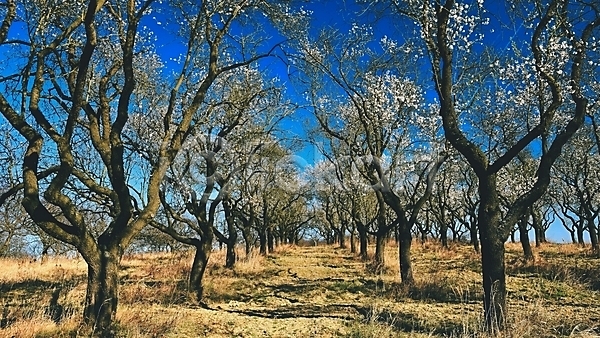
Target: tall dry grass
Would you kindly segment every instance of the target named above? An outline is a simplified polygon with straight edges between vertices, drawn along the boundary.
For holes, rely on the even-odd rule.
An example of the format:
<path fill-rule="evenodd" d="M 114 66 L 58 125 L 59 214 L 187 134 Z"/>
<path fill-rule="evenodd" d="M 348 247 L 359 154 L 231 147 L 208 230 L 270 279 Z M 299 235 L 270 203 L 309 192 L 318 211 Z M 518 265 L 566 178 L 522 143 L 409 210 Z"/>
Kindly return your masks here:
<path fill-rule="evenodd" d="M 78 277 L 85 277 L 87 272 L 87 265 L 82 259 L 74 258 L 60 257 L 48 257 L 43 260 L 38 260 L 26 258 L 0 258 L 0 283 L 6 284 L 9 283 L 20 283 L 35 280 L 60 281 L 69 280 Z"/>
<path fill-rule="evenodd" d="M 215 305 L 211 311 L 219 319 L 218 307 L 231 301 L 241 306 L 257 292 L 257 284 L 283 283 L 288 293 L 313 279 L 326 281 L 327 268 L 348 269 L 348 276 L 337 276 L 331 283 L 354 286 L 339 292 L 355 298 L 334 301 L 354 304 L 367 309 L 359 314 L 356 321 L 346 321 L 347 329 L 343 335 L 351 337 L 492 337 L 482 325 L 482 293 L 479 256 L 469 246 L 456 244 L 444 249 L 435 241 L 413 243 L 413 266 L 416 282 L 411 288 L 399 287 L 397 247 L 391 240 L 386 249 L 386 267 L 380 275 L 371 275 L 360 269 L 363 265 L 342 250 L 327 246 L 313 248 L 281 247 L 269 257 L 260 256 L 257 251 L 247 257 L 238 249 L 238 260 L 233 270 L 224 268 L 225 250 L 216 250 L 212 253 L 205 279 L 205 289 L 209 305 Z M 510 295 L 507 329 L 497 337 L 547 337 L 564 336 L 590 338 L 600 332 L 592 320 L 567 312 L 559 307 L 561 297 L 569 299 L 586 296 L 594 284 L 581 278 L 582 271 L 598 271 L 598 262 L 589 257 L 584 249 L 568 245 L 564 247 L 548 244 L 536 250 L 537 261 L 529 263 L 518 260 L 520 249 L 519 245 L 507 245 Z M 0 259 L 1 313 L 0 337 L 84 337 L 90 335 L 80 327 L 81 305 L 85 292 L 85 263 L 78 259 L 51 258 L 47 262 Z M 131 255 L 123 257 L 117 327 L 120 337 L 152 337 L 175 336 L 177 327 L 194 325 L 192 317 L 201 315 L 187 291 L 187 282 L 193 251 Z M 58 300 L 65 312 L 59 323 L 53 321 L 47 310 L 52 292 L 57 288 L 63 288 Z M 240 315 L 240 319 L 230 319 L 225 323 L 214 323 L 219 326 L 254 325 L 256 317 Z M 301 295 L 289 294 L 289 298 L 303 302 L 324 301 L 328 298 L 303 299 Z M 312 273 L 310 268 L 299 269 L 304 261 L 316 262 Z M 329 257 L 346 256 L 333 264 Z M 379 281 L 387 287 L 379 290 Z M 274 296 L 262 294 L 256 298 Z M 328 290 L 335 290 L 331 284 Z"/>

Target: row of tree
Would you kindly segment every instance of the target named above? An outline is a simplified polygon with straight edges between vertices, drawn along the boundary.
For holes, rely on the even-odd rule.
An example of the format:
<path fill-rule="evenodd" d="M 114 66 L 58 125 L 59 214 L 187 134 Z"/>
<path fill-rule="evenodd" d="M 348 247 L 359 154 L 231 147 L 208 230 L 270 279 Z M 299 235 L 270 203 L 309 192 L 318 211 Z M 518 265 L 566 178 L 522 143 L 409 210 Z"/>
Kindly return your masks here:
<path fill-rule="evenodd" d="M 346 237 L 366 260 L 369 237 L 375 240 L 374 267 L 382 267 L 387 239 L 393 235 L 399 246 L 400 281 L 408 285 L 414 282 L 410 255 L 413 236 L 438 236 L 445 246 L 450 232 L 453 239 L 468 238 L 482 257 L 485 319 L 490 331 L 503 329 L 507 312 L 503 243 L 518 230 L 527 258 L 532 257 L 528 237 L 529 226 L 535 228 L 536 242 L 543 242 L 550 223 L 562 222 L 576 241 L 583 241 L 585 230 L 598 253 L 598 180 L 595 168 L 600 150 L 597 121 L 600 8 L 593 2 L 560 0 L 493 3 L 478 2 L 391 0 L 344 2 L 353 14 L 349 20 L 318 31 L 310 27 L 313 13 L 294 1 L 258 0 L 202 1 L 103 0 L 74 2 L 4 0 L 0 4 L 0 52 L 6 56 L 0 75 L 0 111 L 3 117 L 1 159 L 7 171 L 2 176 L 3 240 L 49 237 L 76 249 L 89 266 L 84 321 L 103 335 L 110 336 L 117 306 L 120 259 L 131 246 L 148 249 L 179 245 L 195 249 L 189 285 L 202 303 L 202 277 L 216 241 L 227 247 L 227 267 L 235 265 L 235 245 L 243 240 L 248 253 L 255 244 L 263 255 L 278 244 L 318 235 L 345 245 Z M 303 142 L 310 142 L 323 159 L 302 169 L 298 141 L 288 129 L 298 125 L 293 119 L 307 114 L 311 116 Z M 14 207 L 20 202 L 29 218 Z"/>

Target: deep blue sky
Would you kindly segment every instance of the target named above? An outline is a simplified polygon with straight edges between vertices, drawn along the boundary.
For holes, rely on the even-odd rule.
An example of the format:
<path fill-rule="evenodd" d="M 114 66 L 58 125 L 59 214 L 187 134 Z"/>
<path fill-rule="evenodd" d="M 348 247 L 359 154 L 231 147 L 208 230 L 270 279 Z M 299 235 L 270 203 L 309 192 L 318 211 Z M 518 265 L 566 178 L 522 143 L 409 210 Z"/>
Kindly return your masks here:
<path fill-rule="evenodd" d="M 305 8 L 313 12 L 311 26 L 313 34 L 322 29 L 331 27 L 345 33 L 350 27 L 352 22 L 357 19 L 356 12 L 360 9 L 351 1 L 336 0 L 338 1 L 311 1 L 304 4 Z M 490 25 L 486 27 L 485 44 L 499 46 L 505 49 L 515 37 L 523 39 L 522 35 L 525 30 L 518 26 L 514 27 L 504 8 L 504 2 L 486 0 L 486 7 L 490 9 Z M 182 44 L 178 37 L 173 36 L 169 29 L 164 29 L 168 21 L 163 14 L 157 13 L 145 18 L 141 25 L 146 25 L 154 31 L 157 37 L 158 52 L 165 63 L 175 71 L 177 65 L 170 59 L 179 57 L 184 51 Z M 302 104 L 302 98 L 288 77 L 288 66 L 278 58 L 270 58 L 261 61 L 260 66 L 264 68 L 266 73 L 278 76 L 287 87 L 286 92 L 289 99 Z M 281 128 L 283 138 L 293 138 L 306 139 L 305 123 L 314 124 L 309 109 L 299 109 L 295 115 L 283 121 Z M 400 40 L 402 36 L 402 27 L 397 20 L 398 17 L 383 15 L 374 27 L 375 38 L 380 38 L 384 35 Z M 302 167 L 314 163 L 322 158 L 314 146 L 307 143 L 305 147 L 297 151 L 298 165 Z M 549 239 L 559 242 L 563 241 L 570 242 L 570 237 L 567 231 L 559 224 L 554 224 L 547 234 Z M 362 22 L 371 22 L 374 17 L 373 13 L 367 11 L 357 21 Z M 12 38 L 22 30 L 21 25 L 17 24 L 11 30 Z M 274 35 L 273 42 L 281 38 L 271 32 L 265 33 Z"/>

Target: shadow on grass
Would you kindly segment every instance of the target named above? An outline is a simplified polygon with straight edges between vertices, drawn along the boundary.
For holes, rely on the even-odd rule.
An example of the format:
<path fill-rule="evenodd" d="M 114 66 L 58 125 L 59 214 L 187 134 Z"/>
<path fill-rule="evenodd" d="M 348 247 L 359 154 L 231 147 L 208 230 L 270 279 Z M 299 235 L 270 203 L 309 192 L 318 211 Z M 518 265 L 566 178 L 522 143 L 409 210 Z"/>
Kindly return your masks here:
<path fill-rule="evenodd" d="M 11 292 L 14 292 L 27 295 L 30 294 L 35 294 L 43 291 L 47 291 L 65 284 L 64 282 L 52 282 L 43 280 L 35 279 L 20 282 L 12 283 L 13 282 L 5 283 L 0 283 L 0 293 L 5 295 Z"/>
<path fill-rule="evenodd" d="M 567 264 L 566 262 L 546 262 L 537 264 L 533 263 L 524 263 L 520 261 L 507 265 L 507 275 L 528 275 L 528 277 L 539 277 L 553 282 L 558 281 L 562 282 L 579 284 L 592 291 L 600 291 L 600 265 L 595 266 L 590 264 L 574 265 Z"/>
<path fill-rule="evenodd" d="M 457 332 L 461 331 L 463 327 L 463 323 L 456 323 L 448 321 L 429 323 L 413 314 L 398 312 L 393 312 L 385 309 L 383 310 L 379 310 L 372 308 L 362 308 L 361 313 L 367 322 L 378 322 L 392 327 L 396 330 L 409 333 L 414 332 L 447 336 L 452 336 Z"/>
<path fill-rule="evenodd" d="M 368 323 L 378 322 L 389 326 L 399 331 L 408 332 L 419 332 L 440 335 L 451 335 L 462 329 L 462 323 L 444 322 L 428 323 L 412 314 L 397 312 L 392 312 L 388 310 L 379 310 L 354 304 L 328 304 L 324 305 L 304 304 L 292 304 L 288 306 L 281 306 L 275 309 L 234 309 L 222 310 L 227 312 L 240 314 L 252 317 L 275 319 L 304 318 L 330 318 L 348 320 L 350 321 L 361 320 Z"/>
<path fill-rule="evenodd" d="M 65 316 L 72 316 L 75 310 L 71 304 L 65 306 L 60 302 L 61 295 L 73 287 L 73 281 L 52 282 L 36 279 L 13 283 L 0 283 L 0 299 L 3 303 L 3 307 L 0 314 L 0 329 L 7 328 L 18 320 L 25 319 L 30 319 L 35 317 L 42 313 L 54 322 L 59 323 Z M 49 300 L 44 296 L 49 296 Z"/>
<path fill-rule="evenodd" d="M 257 317 L 275 319 L 304 318 L 331 318 L 349 320 L 356 320 L 361 311 L 357 306 L 350 304 L 328 304 L 324 305 L 298 304 L 299 305 L 281 306 L 275 309 L 239 309 L 224 310 L 231 313 L 237 313 L 253 317 Z"/>

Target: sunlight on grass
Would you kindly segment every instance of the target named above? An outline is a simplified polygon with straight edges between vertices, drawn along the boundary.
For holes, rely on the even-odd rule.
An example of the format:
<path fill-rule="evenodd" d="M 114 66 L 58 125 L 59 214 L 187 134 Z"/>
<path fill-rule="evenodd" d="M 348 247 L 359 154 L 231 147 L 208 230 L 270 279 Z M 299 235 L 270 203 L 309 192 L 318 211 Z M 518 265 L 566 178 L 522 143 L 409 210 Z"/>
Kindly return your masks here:
<path fill-rule="evenodd" d="M 205 296 L 210 309 L 199 309 L 187 291 L 187 282 L 193 252 L 157 253 L 129 255 L 123 258 L 116 329 L 120 337 L 257 337 L 261 336 L 280 337 L 489 337 L 482 326 L 482 293 L 479 257 L 470 246 L 453 243 L 445 249 L 436 242 L 414 243 L 412 252 L 416 284 L 407 288 L 399 283 L 397 249 L 391 240 L 387 245 L 385 267 L 380 275 L 371 273 L 364 262 L 347 250 L 331 246 L 303 247 L 285 246 L 264 257 L 255 252 L 246 257 L 240 249 L 235 269 L 224 268 L 225 250 L 214 250 L 205 277 Z M 600 294 L 593 281 L 600 271 L 600 263 L 579 246 L 548 244 L 536 249 L 536 261 L 530 262 L 521 261 L 520 246 L 507 244 L 507 284 L 509 292 L 509 312 L 507 328 L 502 337 L 546 337 L 563 336 L 587 338 L 599 335 L 600 309 Z M 15 259 L 0 259 L 1 316 L 0 337 L 71 337 L 86 336 L 79 323 L 85 291 L 85 263 L 80 260 L 55 257 L 44 262 Z M 53 318 L 48 309 L 54 293 L 63 312 L 60 318 Z"/>

